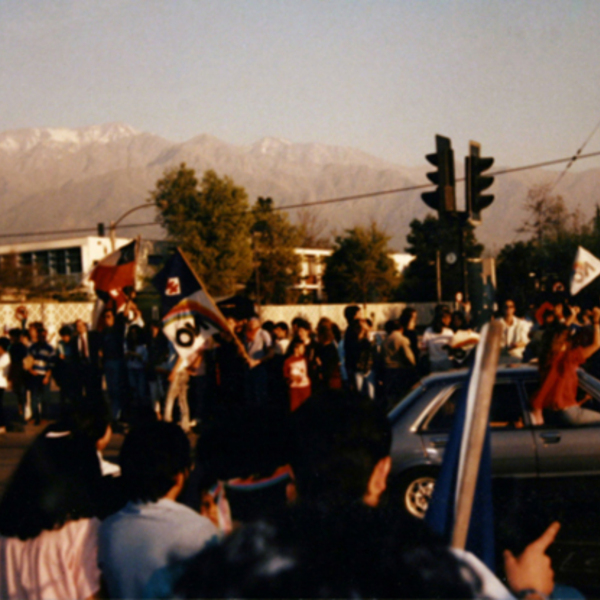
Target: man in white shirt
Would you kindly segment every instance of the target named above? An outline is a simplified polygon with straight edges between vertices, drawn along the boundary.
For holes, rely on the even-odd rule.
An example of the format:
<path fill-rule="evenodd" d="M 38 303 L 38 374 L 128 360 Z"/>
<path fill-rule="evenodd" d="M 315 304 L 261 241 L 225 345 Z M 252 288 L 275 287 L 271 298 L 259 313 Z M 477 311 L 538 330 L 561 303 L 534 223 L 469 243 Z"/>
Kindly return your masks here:
<path fill-rule="evenodd" d="M 507 299 L 503 305 L 503 316 L 500 320 L 503 327 L 501 351 L 501 356 L 500 361 L 503 363 L 517 363 L 522 362 L 524 351 L 529 339 L 528 335 L 531 325 L 526 321 L 515 316 L 515 302 L 511 299 Z"/>

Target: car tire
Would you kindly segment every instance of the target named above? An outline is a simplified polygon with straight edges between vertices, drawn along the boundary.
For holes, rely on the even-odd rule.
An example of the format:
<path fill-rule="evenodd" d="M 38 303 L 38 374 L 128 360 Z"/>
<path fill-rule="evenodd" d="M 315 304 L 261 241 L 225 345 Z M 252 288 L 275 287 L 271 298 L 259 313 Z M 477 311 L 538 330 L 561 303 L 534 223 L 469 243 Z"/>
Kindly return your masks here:
<path fill-rule="evenodd" d="M 423 467 L 408 471 L 399 477 L 395 486 L 395 498 L 401 502 L 404 509 L 409 515 L 420 519 L 424 518 L 430 501 L 438 474 L 438 469 L 431 467 Z"/>

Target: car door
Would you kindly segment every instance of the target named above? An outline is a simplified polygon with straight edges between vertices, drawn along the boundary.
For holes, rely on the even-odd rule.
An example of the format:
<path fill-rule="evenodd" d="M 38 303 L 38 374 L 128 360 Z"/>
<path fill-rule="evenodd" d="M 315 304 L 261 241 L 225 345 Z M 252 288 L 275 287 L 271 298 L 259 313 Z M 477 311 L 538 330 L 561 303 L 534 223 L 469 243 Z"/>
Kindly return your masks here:
<path fill-rule="evenodd" d="M 539 473 L 541 477 L 561 476 L 600 475 L 600 428 L 599 424 L 584 426 L 571 426 L 561 421 L 560 414 L 549 411 L 544 411 L 544 425 L 536 427 L 534 431 Z M 577 397 L 580 401 L 587 395 L 591 396 L 590 404 L 600 409 L 598 391 L 580 381 Z M 538 381 L 526 381 L 525 389 L 530 399 L 539 387 Z"/>
<path fill-rule="evenodd" d="M 522 401 L 517 381 L 498 380 L 494 385 L 490 413 L 490 420 L 493 476 L 508 476 L 531 477 L 536 475 L 536 457 L 533 433 L 524 414 Z M 421 424 L 420 433 L 425 452 L 436 462 L 441 461 L 452 424 L 457 402 L 462 392 L 462 384 L 456 384 L 447 390 L 445 397 L 437 397 L 438 404 Z"/>

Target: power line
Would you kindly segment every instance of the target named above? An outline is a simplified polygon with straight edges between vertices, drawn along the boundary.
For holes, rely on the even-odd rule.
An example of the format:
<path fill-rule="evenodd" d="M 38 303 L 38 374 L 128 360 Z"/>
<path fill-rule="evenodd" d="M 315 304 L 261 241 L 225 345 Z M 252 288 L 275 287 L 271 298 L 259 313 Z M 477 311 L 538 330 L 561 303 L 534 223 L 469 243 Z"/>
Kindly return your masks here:
<path fill-rule="evenodd" d="M 321 200 L 291 205 L 273 207 L 273 211 L 281 211 L 305 208 L 369 198 L 430 188 L 435 185 L 432 183 L 421 184 L 392 189 Z M 97 231 L 96 227 L 83 228 L 66 230 L 57 230 L 0 234 L 0 238 L 42 236 L 92 232 Z M 496 176 L 559 164 L 575 160 L 575 157 L 569 157 L 536 163 L 524 166 L 504 169 L 490 172 L 485 175 Z M 161 225 L 157 221 L 120 225 L 119 228 L 137 228 Z M 577 160 L 596 157 L 600 156 L 600 151 L 576 156 Z M 466 180 L 462 176 L 454 181 L 460 182 Z"/>
<path fill-rule="evenodd" d="M 583 143 L 572 158 L 565 168 L 560 174 L 552 186 L 549 191 L 551 192 L 558 184 L 575 161 L 579 158 L 581 153 L 585 147 L 589 142 L 596 132 L 600 127 L 600 120 L 594 128 L 590 134 Z"/>

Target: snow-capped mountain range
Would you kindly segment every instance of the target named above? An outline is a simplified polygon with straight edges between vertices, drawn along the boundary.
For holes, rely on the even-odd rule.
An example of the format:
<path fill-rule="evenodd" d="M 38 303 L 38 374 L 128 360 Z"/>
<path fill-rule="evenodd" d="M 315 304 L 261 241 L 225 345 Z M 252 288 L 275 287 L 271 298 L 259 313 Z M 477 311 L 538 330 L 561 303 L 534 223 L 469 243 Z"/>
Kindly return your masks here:
<path fill-rule="evenodd" d="M 153 134 L 139 131 L 121 122 L 80 128 L 30 128 L 0 133 L 0 203 L 3 213 L 0 222 L 0 233 L 42 231 L 88 227 L 118 219 L 128 209 L 144 203 L 163 172 L 184 162 L 200 175 L 209 167 L 221 175 L 227 175 L 246 189 L 251 203 L 259 196 L 272 197 L 276 205 L 282 206 L 385 190 L 397 189 L 427 183 L 425 160 L 422 168 L 406 168 L 375 157 L 359 150 L 316 143 L 297 143 L 269 136 L 249 146 L 233 145 L 206 134 L 199 135 L 179 144 Z M 392 247 L 404 250 L 410 220 L 424 217 L 428 210 L 420 198 L 420 190 L 327 205 L 309 209 L 335 233 L 358 224 L 368 225 L 373 219 L 390 234 Z M 555 180 L 556 173 L 537 169 L 498 177 L 491 191 L 497 196 L 493 205 L 483 213 L 483 223 L 477 230 L 478 237 L 492 250 L 515 238 L 515 231 L 523 219 L 522 204 L 530 186 Z M 578 173 L 568 173 L 555 192 L 562 194 L 569 208 L 580 208 L 584 216 L 591 216 L 597 197 L 600 168 Z M 154 209 L 150 208 L 128 219 L 127 223 L 153 221 Z M 139 230 L 144 237 L 161 237 L 161 231 L 157 226 Z M 8 238 L 3 243 L 23 241 L 16 238 Z M 126 229 L 121 234 L 132 235 L 134 230 Z M 297 216 L 297 210 L 289 213 L 293 221 Z M 462 196 L 460 185 L 456 195 Z"/>

